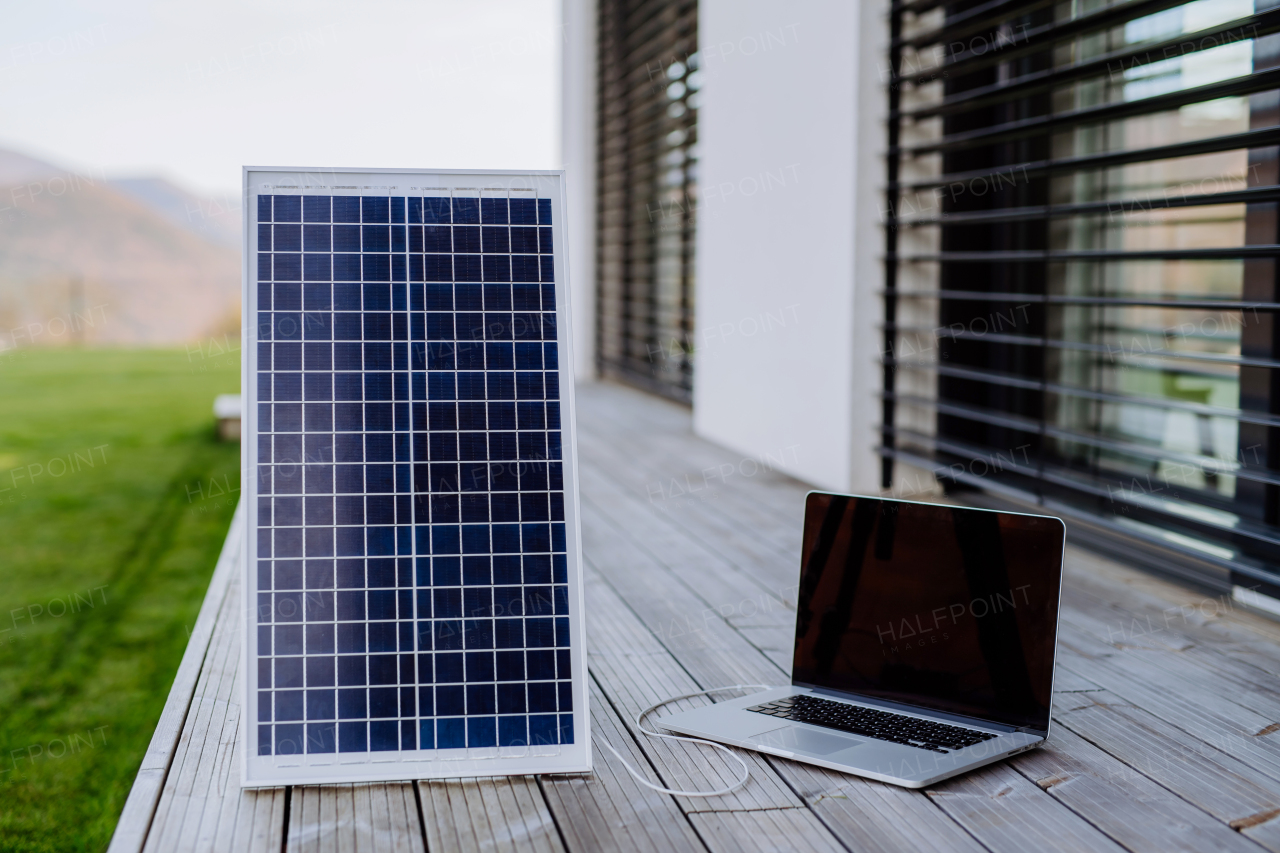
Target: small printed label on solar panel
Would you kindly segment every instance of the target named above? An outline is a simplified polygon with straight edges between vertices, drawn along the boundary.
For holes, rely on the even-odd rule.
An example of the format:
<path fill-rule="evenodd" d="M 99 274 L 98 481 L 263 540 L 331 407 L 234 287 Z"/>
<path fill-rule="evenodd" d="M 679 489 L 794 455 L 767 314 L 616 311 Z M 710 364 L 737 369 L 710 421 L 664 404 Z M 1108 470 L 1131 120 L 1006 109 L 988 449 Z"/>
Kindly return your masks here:
<path fill-rule="evenodd" d="M 307 170 L 245 168 L 244 495 L 255 514 L 246 534 L 242 785 L 249 786 L 586 771 L 590 765 L 568 295 L 564 272 L 563 174 L 558 172 Z"/>

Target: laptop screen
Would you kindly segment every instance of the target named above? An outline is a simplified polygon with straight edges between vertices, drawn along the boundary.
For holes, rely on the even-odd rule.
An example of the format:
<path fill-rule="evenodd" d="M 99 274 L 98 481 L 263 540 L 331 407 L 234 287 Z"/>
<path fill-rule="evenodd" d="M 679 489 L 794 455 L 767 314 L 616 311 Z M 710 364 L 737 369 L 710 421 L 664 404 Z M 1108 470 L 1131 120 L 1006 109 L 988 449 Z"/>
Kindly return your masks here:
<path fill-rule="evenodd" d="M 1065 528 L 1057 518 L 810 492 L 806 504 L 793 676 L 795 684 L 857 694 L 1042 731 L 1048 728 Z"/>

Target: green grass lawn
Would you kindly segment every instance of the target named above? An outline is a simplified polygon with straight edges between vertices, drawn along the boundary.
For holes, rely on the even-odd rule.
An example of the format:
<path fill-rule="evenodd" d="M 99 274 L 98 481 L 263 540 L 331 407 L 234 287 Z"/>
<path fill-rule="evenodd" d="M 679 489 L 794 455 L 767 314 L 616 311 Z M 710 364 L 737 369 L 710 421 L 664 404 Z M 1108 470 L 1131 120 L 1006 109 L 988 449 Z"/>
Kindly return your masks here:
<path fill-rule="evenodd" d="M 107 845 L 161 711 L 200 606 L 239 494 L 239 447 L 215 441 L 211 408 L 214 395 L 239 389 L 239 352 L 212 358 L 180 350 L 31 350 L 0 353 L 0 851 L 100 851 Z"/>

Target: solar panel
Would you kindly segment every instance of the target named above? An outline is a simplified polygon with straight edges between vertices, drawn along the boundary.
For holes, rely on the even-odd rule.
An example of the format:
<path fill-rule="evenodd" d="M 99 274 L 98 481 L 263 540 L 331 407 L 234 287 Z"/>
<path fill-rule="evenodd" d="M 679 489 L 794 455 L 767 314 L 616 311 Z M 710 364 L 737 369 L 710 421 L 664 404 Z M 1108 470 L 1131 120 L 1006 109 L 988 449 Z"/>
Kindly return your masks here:
<path fill-rule="evenodd" d="M 245 786 L 574 771 L 590 769 L 573 410 L 565 277 L 561 173 L 246 170 L 245 356 L 245 499 L 256 514 L 248 529 L 245 589 L 243 780 Z"/>

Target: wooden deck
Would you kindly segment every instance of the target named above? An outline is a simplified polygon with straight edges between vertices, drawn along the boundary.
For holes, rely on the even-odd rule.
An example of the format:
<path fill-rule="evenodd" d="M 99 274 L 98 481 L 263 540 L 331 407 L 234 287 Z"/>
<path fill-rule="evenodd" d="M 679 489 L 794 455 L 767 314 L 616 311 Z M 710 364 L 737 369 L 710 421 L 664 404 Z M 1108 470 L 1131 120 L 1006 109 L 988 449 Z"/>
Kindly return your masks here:
<path fill-rule="evenodd" d="M 672 798 L 640 787 L 599 743 L 608 740 L 664 785 L 717 787 L 733 779 L 736 769 L 707 748 L 651 741 L 633 730 L 632 715 L 665 696 L 734 683 L 787 683 L 804 485 L 691 435 L 688 411 L 617 386 L 601 384 L 580 391 L 580 454 L 595 773 L 584 777 L 506 777 L 443 782 L 324 786 L 242 791 L 238 788 L 239 630 L 238 538 L 233 529 L 169 699 L 110 849 L 124 851 L 762 850 L 1069 851 L 1280 850 L 1280 626 L 1213 598 L 1126 569 L 1076 549 L 1069 552 L 1052 735 L 1048 746 L 919 793 L 751 753 L 752 781 L 733 795 L 707 800 Z"/>

